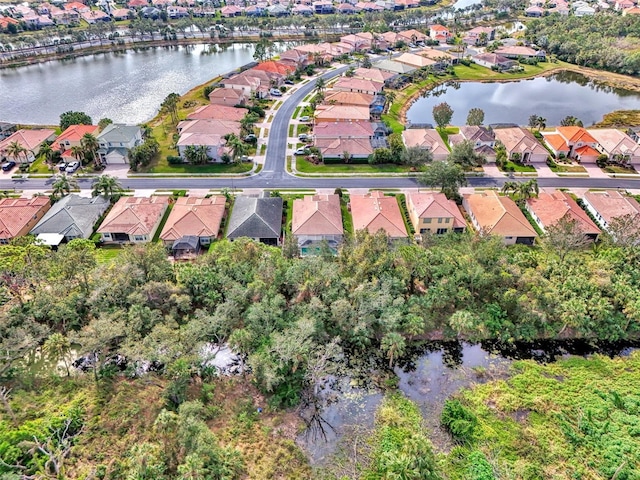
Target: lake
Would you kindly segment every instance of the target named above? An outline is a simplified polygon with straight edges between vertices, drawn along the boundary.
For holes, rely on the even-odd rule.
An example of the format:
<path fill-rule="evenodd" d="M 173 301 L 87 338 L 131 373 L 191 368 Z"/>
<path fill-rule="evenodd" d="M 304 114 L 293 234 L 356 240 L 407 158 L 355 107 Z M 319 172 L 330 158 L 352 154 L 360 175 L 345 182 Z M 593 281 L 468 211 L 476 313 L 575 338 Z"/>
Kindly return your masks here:
<path fill-rule="evenodd" d="M 58 124 L 60 114 L 69 110 L 84 111 L 97 123 L 100 118 L 109 117 L 115 122 L 135 124 L 145 122 L 154 116 L 165 97 L 172 92 L 182 94 L 211 79 L 253 61 L 254 44 L 235 44 L 226 46 L 219 46 L 214 54 L 207 45 L 156 47 L 84 56 L 69 60 L 53 61 L 12 69 L 0 69 L 0 121 L 30 124 Z"/>
<path fill-rule="evenodd" d="M 454 112 L 451 125 L 464 125 L 469 110 L 474 107 L 481 108 L 485 113 L 485 124 L 500 123 L 514 123 L 527 126 L 529 117 L 533 114 L 546 118 L 548 126 L 557 125 L 569 114 L 581 119 L 586 127 L 600 121 L 603 115 L 615 110 L 640 108 L 640 93 L 604 86 L 593 82 L 584 76 L 573 72 L 561 72 L 550 76 L 510 82 L 464 82 L 444 84 L 428 92 L 411 105 L 407 113 L 407 120 L 413 123 L 434 123 L 432 110 L 435 105 L 445 102 L 451 106 Z"/>

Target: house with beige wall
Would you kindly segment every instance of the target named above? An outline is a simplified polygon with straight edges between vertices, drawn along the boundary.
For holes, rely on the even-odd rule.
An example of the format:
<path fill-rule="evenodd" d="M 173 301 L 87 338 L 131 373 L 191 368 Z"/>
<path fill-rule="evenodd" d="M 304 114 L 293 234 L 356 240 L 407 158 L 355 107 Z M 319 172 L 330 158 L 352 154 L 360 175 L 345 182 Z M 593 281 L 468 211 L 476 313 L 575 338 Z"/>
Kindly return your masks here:
<path fill-rule="evenodd" d="M 412 193 L 407 196 L 407 207 L 410 219 L 416 233 L 421 234 L 444 234 L 452 232 L 461 233 L 466 229 L 466 222 L 462 213 L 455 202 L 449 199 L 442 193 L 437 193 Z"/>

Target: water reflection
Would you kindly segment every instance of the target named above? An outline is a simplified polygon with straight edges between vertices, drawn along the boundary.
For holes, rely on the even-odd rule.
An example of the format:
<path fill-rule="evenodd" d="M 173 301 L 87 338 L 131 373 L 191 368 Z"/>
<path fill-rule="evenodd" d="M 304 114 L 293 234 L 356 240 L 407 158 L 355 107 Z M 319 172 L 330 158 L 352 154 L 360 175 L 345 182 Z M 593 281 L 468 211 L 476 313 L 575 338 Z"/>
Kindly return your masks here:
<path fill-rule="evenodd" d="M 426 93 L 410 107 L 407 113 L 407 119 L 412 123 L 434 123 L 432 112 L 433 106 L 446 101 L 454 110 L 451 125 L 464 125 L 470 108 L 482 108 L 485 113 L 485 123 L 514 123 L 526 126 L 529 116 L 534 114 L 547 118 L 547 125 L 559 125 L 560 121 L 569 114 L 581 119 L 586 126 L 600 121 L 603 115 L 615 110 L 640 108 L 640 93 L 599 84 L 578 73 L 565 71 L 545 77 L 509 82 L 447 82 Z"/>

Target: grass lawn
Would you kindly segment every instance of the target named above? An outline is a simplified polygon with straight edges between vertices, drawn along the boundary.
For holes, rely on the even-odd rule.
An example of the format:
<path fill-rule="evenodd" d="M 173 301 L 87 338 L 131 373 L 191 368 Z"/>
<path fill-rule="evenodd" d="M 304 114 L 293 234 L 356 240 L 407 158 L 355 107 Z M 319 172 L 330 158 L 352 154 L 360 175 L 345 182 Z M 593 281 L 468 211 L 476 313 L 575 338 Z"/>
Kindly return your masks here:
<path fill-rule="evenodd" d="M 235 163 L 227 164 L 217 164 L 197 165 L 185 164 L 173 165 L 167 164 L 166 157 L 160 161 L 155 165 L 144 173 L 164 173 L 173 174 L 177 173 L 192 174 L 236 174 L 249 172 L 253 166 L 252 162 Z"/>
<path fill-rule="evenodd" d="M 171 212 L 173 207 L 173 203 L 170 203 L 153 237 L 152 242 L 158 242 L 159 240 L 160 235 L 166 223 Z"/>
<path fill-rule="evenodd" d="M 610 165 L 606 167 L 603 170 L 608 173 L 621 174 L 638 174 L 638 173 L 635 169 L 616 165 Z"/>
<path fill-rule="evenodd" d="M 508 161 L 503 168 L 499 169 L 502 171 L 507 172 L 513 171 L 518 172 L 534 172 L 536 171 L 534 167 L 530 165 L 525 165 Z"/>
<path fill-rule="evenodd" d="M 520 72 L 508 73 L 500 73 L 473 63 L 468 67 L 462 64 L 454 66 L 455 78 L 462 80 L 505 80 L 525 78 L 541 74 L 549 70 L 555 69 L 561 66 L 562 62 L 553 63 L 549 62 L 541 62 L 537 65 L 521 65 L 524 70 Z"/>
<path fill-rule="evenodd" d="M 289 137 L 293 137 L 294 135 L 294 126 L 292 123 L 290 126 L 289 124 L 289 128 L 288 135 Z"/>
<path fill-rule="evenodd" d="M 448 149 L 449 147 L 448 136 L 451 135 L 458 134 L 459 132 L 459 127 L 456 127 L 450 126 L 443 129 L 437 128 L 437 130 L 443 141 L 447 147 Z"/>
<path fill-rule="evenodd" d="M 300 194 L 286 194 L 281 196 L 283 200 L 286 213 L 286 219 L 284 227 L 284 232 L 285 236 L 292 235 L 292 222 L 293 204 L 293 200 L 302 198 L 306 195 Z"/>
<path fill-rule="evenodd" d="M 297 106 L 294 111 L 292 118 L 295 119 L 298 117 L 299 112 L 301 108 L 301 106 Z"/>
<path fill-rule="evenodd" d="M 52 174 L 52 173 L 45 161 L 43 156 L 40 156 L 31 164 L 29 169 L 29 173 L 36 174 Z M 54 170 L 53 174 L 54 173 L 59 173 Z"/>
<path fill-rule="evenodd" d="M 121 246 L 117 245 L 105 245 L 100 247 L 96 248 L 96 254 L 97 262 L 102 264 L 110 262 L 115 259 L 121 254 L 122 250 Z"/>
<path fill-rule="evenodd" d="M 586 173 L 585 168 L 579 165 L 573 165 L 555 164 L 554 166 L 550 166 L 550 168 L 553 172 L 560 173 Z"/>
<path fill-rule="evenodd" d="M 296 161 L 296 167 L 299 172 L 304 173 L 397 173 L 410 172 L 412 168 L 403 165 L 389 164 L 372 165 L 366 164 L 331 164 L 327 165 L 323 164 L 316 165 L 299 156 Z"/>
<path fill-rule="evenodd" d="M 349 199 L 348 195 L 343 194 L 340 202 L 343 225 L 343 228 L 345 236 L 353 236 L 354 232 L 353 221 L 351 213 L 348 208 Z"/>

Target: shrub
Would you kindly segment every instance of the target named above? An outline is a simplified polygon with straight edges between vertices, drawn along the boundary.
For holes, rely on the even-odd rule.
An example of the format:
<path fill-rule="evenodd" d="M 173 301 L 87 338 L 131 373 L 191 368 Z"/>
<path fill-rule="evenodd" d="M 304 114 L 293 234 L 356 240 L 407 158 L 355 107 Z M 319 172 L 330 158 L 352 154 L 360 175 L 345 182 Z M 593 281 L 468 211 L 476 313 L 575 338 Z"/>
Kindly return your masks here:
<path fill-rule="evenodd" d="M 173 165 L 181 164 L 184 163 L 182 157 L 178 156 L 173 156 L 169 155 L 168 157 L 167 155 L 167 160 L 168 164 Z"/>
<path fill-rule="evenodd" d="M 483 453 L 479 451 L 473 451 L 468 458 L 469 463 L 468 466 L 469 478 L 476 480 L 495 480 L 493 469 Z"/>
<path fill-rule="evenodd" d="M 462 442 L 471 442 L 478 422 L 476 416 L 458 400 L 446 400 L 444 406 L 441 417 L 441 424 L 446 427 L 455 439 Z"/>

